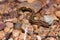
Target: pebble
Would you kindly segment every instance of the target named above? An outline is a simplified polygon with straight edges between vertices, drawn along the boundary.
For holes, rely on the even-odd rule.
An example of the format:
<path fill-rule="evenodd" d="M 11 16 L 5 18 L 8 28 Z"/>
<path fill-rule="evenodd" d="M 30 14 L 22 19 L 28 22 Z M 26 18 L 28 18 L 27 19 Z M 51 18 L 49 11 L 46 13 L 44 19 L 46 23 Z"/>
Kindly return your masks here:
<path fill-rule="evenodd" d="M 36 0 L 27 0 L 28 3 L 32 3 Z"/>
<path fill-rule="evenodd" d="M 16 18 L 18 15 L 16 11 L 13 11 L 9 13 L 11 18 Z"/>
<path fill-rule="evenodd" d="M 13 18 L 12 21 L 13 23 L 17 23 L 18 21 L 18 19 L 17 18 Z"/>
<path fill-rule="evenodd" d="M 0 40 L 5 36 L 5 33 L 2 31 L 0 31 Z"/>
<path fill-rule="evenodd" d="M 57 11 L 55 12 L 56 16 L 60 18 L 60 11 Z"/>
<path fill-rule="evenodd" d="M 27 26 L 28 30 L 27 28 L 27 32 L 29 35 L 33 35 L 33 29 L 34 31 L 33 26 L 29 25 L 31 26 Z"/>
<path fill-rule="evenodd" d="M 12 34 L 13 36 L 13 38 L 18 37 L 20 33 L 20 31 L 18 30 L 13 30 Z"/>
<path fill-rule="evenodd" d="M 27 19 L 23 19 L 22 23 L 22 27 L 21 27 L 24 31 L 27 26 L 29 29 L 30 31 L 30 29 L 31 27 L 32 29 L 31 25 Z M 30 28 L 29 28 L 29 27 L 30 27 Z"/>
<path fill-rule="evenodd" d="M 6 33 L 10 31 L 10 28 L 6 27 L 5 26 L 4 32 Z"/>
<path fill-rule="evenodd" d="M 24 38 L 24 33 L 21 33 L 19 36 L 19 40 L 23 40 Z"/>
<path fill-rule="evenodd" d="M 29 24 L 29 20 L 25 19 L 23 19 L 22 22 L 24 24 Z"/>
<path fill-rule="evenodd" d="M 10 28 L 14 27 L 14 24 L 10 22 L 6 22 L 6 27 Z"/>
<path fill-rule="evenodd" d="M 39 35 L 43 37 L 47 35 L 47 34 L 50 30 L 50 29 L 42 27 L 39 27 L 39 32 L 38 30 Z"/>
<path fill-rule="evenodd" d="M 3 21 L 2 23 L 0 20 L 0 30 L 4 29 L 5 25 Z"/>
<path fill-rule="evenodd" d="M 43 20 L 49 24 L 52 24 L 54 20 L 51 16 L 47 15 L 44 15 Z"/>
<path fill-rule="evenodd" d="M 20 29 L 22 25 L 22 24 L 23 23 L 19 22 L 15 24 L 15 28 L 18 29 Z"/>

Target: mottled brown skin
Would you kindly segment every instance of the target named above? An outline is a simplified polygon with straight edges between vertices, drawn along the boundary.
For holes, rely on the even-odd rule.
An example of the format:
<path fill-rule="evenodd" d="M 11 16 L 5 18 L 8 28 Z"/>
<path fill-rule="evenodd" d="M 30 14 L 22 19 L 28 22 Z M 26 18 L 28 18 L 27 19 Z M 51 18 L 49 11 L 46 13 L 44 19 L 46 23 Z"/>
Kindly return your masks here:
<path fill-rule="evenodd" d="M 37 24 L 37 25 L 45 26 L 45 27 L 49 27 L 49 24 L 40 20 L 39 22 L 38 20 L 37 21 L 33 19 L 35 14 L 40 11 L 40 9 L 47 5 L 47 3 L 44 1 L 43 0 L 35 0 L 33 3 L 30 4 L 30 3 L 26 3 L 26 2 L 24 3 L 24 2 L 22 4 L 20 4 L 20 6 L 18 8 L 23 8 L 23 7 L 26 7 L 27 9 L 30 8 L 32 11 L 34 11 L 34 12 L 32 12 L 31 16 L 31 15 L 29 20 L 31 24 Z M 38 5 L 39 4 L 39 6 L 35 6 L 35 4 Z M 37 7 L 36 9 L 35 7 Z M 30 12 L 30 10 L 28 10 Z M 36 3 L 34 4 L 34 3 Z M 26 5 L 24 6 L 24 5 Z M 34 6 L 32 7 L 32 6 Z M 37 9 L 39 9 L 37 10 Z M 32 4 L 32 5 L 31 4 Z M 30 5 L 31 5 L 31 6 Z M 28 8 L 27 7 L 28 7 Z"/>
<path fill-rule="evenodd" d="M 49 26 L 49 24 L 41 20 L 34 20 L 34 15 L 31 15 L 30 18 L 30 20 L 29 20 L 31 24 L 35 24 L 41 26 L 48 28 Z"/>

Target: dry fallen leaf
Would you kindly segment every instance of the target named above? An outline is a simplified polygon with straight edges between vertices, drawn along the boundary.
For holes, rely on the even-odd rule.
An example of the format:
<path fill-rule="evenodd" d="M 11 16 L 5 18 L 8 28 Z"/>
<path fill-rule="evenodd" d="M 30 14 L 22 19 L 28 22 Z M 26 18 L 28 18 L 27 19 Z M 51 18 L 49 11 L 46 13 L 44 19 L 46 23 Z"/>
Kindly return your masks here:
<path fill-rule="evenodd" d="M 36 0 L 27 0 L 28 3 L 32 3 Z"/>

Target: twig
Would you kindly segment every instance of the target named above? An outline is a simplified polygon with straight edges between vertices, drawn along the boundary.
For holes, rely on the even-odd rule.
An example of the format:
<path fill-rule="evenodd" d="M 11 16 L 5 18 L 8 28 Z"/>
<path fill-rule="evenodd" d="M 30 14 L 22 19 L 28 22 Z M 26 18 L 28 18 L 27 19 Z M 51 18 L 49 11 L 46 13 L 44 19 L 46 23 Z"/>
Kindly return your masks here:
<path fill-rule="evenodd" d="M 26 40 L 27 28 L 29 27 L 26 27 L 24 36 L 24 40 Z"/>

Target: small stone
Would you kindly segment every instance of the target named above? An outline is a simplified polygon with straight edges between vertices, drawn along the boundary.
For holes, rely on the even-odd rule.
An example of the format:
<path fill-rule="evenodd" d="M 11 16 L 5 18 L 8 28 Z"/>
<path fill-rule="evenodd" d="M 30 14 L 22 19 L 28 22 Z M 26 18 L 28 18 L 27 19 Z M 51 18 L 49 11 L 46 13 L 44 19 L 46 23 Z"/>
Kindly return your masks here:
<path fill-rule="evenodd" d="M 24 33 L 21 33 L 19 36 L 19 40 L 24 40 Z"/>
<path fill-rule="evenodd" d="M 4 29 L 5 25 L 4 22 L 0 22 L 0 30 Z"/>
<path fill-rule="evenodd" d="M 29 21 L 27 19 L 23 19 L 22 22 L 24 24 L 29 24 Z"/>
<path fill-rule="evenodd" d="M 12 18 L 16 18 L 18 15 L 16 11 L 11 11 L 10 14 L 11 19 Z"/>
<path fill-rule="evenodd" d="M 23 24 L 19 22 L 15 24 L 15 28 L 20 29 L 22 25 Z"/>
<path fill-rule="evenodd" d="M 50 29 L 42 27 L 39 27 L 39 31 L 38 32 L 41 37 L 45 37 L 50 30 Z"/>
<path fill-rule="evenodd" d="M 13 38 L 18 37 L 20 33 L 20 31 L 18 30 L 13 30 L 12 34 L 13 36 Z"/>
<path fill-rule="evenodd" d="M 27 0 L 28 3 L 31 3 L 35 1 L 36 0 Z"/>
<path fill-rule="evenodd" d="M 29 35 L 33 35 L 33 29 L 34 31 L 33 26 L 30 25 L 29 27 L 27 26 L 28 27 L 27 32 Z"/>
<path fill-rule="evenodd" d="M 13 23 L 9 22 L 6 22 L 6 27 L 10 28 L 14 27 Z"/>
<path fill-rule="evenodd" d="M 0 31 L 0 40 L 5 36 L 4 32 L 2 31 Z"/>
<path fill-rule="evenodd" d="M 4 31 L 6 33 L 10 31 L 10 28 L 6 27 L 5 26 Z"/>
<path fill-rule="evenodd" d="M 30 35 L 34 34 L 32 33 L 34 32 L 30 30 L 29 29 L 27 33 Z"/>
<path fill-rule="evenodd" d="M 60 11 L 57 11 L 55 12 L 56 16 L 60 18 Z"/>
<path fill-rule="evenodd" d="M 13 23 L 17 23 L 18 19 L 17 18 L 13 18 L 12 21 Z"/>
<path fill-rule="evenodd" d="M 48 23 L 51 24 L 52 24 L 54 20 L 51 16 L 47 15 L 44 15 L 44 16 L 43 20 Z"/>
<path fill-rule="evenodd" d="M 31 25 L 27 19 L 23 19 L 22 23 L 22 27 L 21 27 L 24 31 L 26 27 L 28 27 L 30 31 L 30 28 L 32 28 Z"/>

